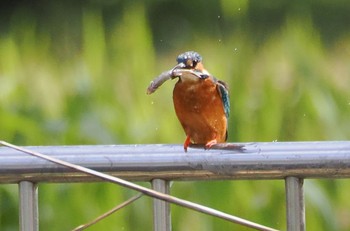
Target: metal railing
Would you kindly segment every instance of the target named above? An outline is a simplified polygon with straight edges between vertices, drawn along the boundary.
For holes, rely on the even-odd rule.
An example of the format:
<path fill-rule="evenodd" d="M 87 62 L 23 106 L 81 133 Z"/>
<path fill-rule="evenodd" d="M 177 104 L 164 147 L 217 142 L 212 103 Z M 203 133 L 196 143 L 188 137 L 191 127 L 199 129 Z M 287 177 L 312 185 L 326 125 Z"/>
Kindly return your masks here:
<path fill-rule="evenodd" d="M 193 180 L 258 179 L 280 179 L 285 181 L 286 199 L 287 231 L 305 230 L 305 214 L 303 184 L 304 179 L 315 178 L 350 178 L 350 141 L 336 141 L 334 142 L 284 142 L 262 143 L 246 143 L 243 150 L 211 150 L 191 149 L 185 154 L 181 145 L 106 145 L 84 146 L 49 146 L 25 147 L 27 149 L 42 153 L 50 157 L 81 166 L 130 181 L 145 181 L 152 182 L 152 188 L 158 192 L 170 194 L 169 181 Z M 38 230 L 38 215 L 37 182 L 84 182 L 97 181 L 101 179 L 64 166 L 31 156 L 17 150 L 0 147 L 0 183 L 5 184 L 15 183 L 19 184 L 20 206 L 20 230 Z M 167 202 L 173 202 L 160 197 L 154 200 L 154 231 L 171 231 L 170 207 Z"/>

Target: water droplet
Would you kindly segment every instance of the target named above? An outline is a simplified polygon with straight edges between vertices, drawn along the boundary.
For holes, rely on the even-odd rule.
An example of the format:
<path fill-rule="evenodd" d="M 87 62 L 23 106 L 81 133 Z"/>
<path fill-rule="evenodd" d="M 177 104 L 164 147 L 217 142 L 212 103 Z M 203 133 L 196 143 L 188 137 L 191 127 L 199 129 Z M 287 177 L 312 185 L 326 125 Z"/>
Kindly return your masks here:
<path fill-rule="evenodd" d="M 155 104 L 154 103 L 154 101 L 151 101 L 151 105 Z"/>
<path fill-rule="evenodd" d="M 219 39 L 218 42 L 221 42 L 221 39 Z"/>
<path fill-rule="evenodd" d="M 240 9 L 242 8 L 238 8 L 238 11 L 242 10 Z"/>
<path fill-rule="evenodd" d="M 218 15 L 218 19 L 222 18 L 220 17 L 222 16 Z"/>

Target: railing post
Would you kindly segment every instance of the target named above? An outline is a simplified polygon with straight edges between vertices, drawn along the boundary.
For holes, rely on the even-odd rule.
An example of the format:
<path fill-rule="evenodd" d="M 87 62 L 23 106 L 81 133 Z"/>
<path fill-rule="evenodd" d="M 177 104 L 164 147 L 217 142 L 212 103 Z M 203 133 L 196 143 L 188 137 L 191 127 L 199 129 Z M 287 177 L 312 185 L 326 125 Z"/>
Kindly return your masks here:
<path fill-rule="evenodd" d="M 171 221 L 170 204 L 167 202 L 157 199 L 153 199 L 153 215 L 154 231 L 171 231 Z M 171 182 L 160 179 L 153 179 L 152 182 L 152 188 L 157 191 L 163 193 L 169 194 L 170 192 L 170 183 Z"/>
<path fill-rule="evenodd" d="M 34 183 L 27 181 L 21 181 L 19 184 L 19 216 L 20 230 L 23 231 L 37 231 L 39 230 L 38 221 L 38 196 L 37 185 Z"/>
<path fill-rule="evenodd" d="M 305 209 L 304 200 L 303 183 L 303 179 L 295 177 L 288 177 L 285 179 L 286 197 L 287 222 L 287 231 L 305 231 Z"/>

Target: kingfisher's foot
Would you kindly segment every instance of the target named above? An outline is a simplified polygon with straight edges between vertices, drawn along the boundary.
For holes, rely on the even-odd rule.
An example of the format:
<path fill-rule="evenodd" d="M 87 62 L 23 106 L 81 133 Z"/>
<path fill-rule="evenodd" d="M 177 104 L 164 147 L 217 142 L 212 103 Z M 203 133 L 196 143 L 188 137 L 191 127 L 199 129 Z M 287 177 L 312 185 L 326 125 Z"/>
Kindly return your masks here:
<path fill-rule="evenodd" d="M 214 139 L 210 141 L 205 144 L 205 149 L 209 149 L 214 145 L 218 143 L 216 139 Z"/>
<path fill-rule="evenodd" d="M 190 136 L 188 135 L 184 143 L 184 151 L 187 152 L 187 148 L 190 146 L 191 142 Z"/>

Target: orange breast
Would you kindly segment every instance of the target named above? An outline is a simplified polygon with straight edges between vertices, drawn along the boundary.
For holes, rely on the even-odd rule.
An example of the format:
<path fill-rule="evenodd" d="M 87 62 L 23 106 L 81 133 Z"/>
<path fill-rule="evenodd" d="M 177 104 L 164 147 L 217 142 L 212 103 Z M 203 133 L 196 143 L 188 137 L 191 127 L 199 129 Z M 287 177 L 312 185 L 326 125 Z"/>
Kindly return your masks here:
<path fill-rule="evenodd" d="M 215 85 L 209 77 L 205 79 L 201 79 L 195 82 L 179 80 L 174 87 L 173 96 L 174 107 L 177 116 L 187 136 L 190 136 L 192 142 L 196 144 L 205 144 L 215 138 L 218 142 L 226 142 L 227 124 L 227 118 L 226 118 L 222 101 Z"/>

